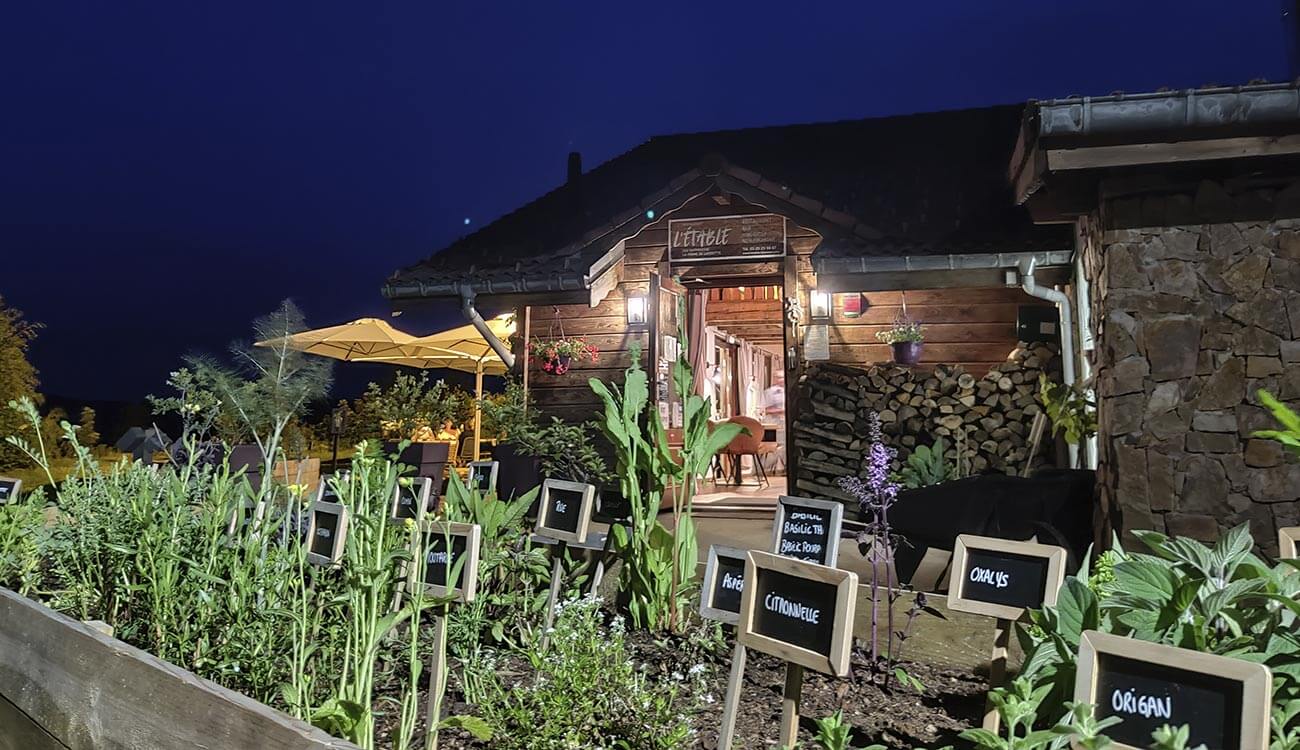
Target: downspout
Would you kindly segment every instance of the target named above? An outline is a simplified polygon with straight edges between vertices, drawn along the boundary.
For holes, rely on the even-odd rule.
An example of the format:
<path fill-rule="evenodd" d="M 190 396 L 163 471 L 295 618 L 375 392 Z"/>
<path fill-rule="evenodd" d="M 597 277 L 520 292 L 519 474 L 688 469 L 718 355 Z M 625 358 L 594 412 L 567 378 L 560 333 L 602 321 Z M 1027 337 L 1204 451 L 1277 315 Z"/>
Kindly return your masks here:
<path fill-rule="evenodd" d="M 1054 288 L 1040 287 L 1035 283 L 1034 272 L 1036 263 L 1032 258 L 1019 264 L 1021 288 L 1031 296 L 1054 303 L 1058 307 L 1062 365 L 1062 381 L 1067 386 L 1073 386 L 1075 382 L 1073 332 L 1073 326 L 1069 296 Z M 1078 446 L 1071 443 L 1068 447 L 1068 458 L 1070 469 L 1078 466 Z"/>
<path fill-rule="evenodd" d="M 461 282 L 458 286 L 462 304 L 461 308 L 464 316 L 475 328 L 493 350 L 501 359 L 508 371 L 514 368 L 515 358 L 509 347 L 496 336 L 476 309 L 474 301 L 476 295 L 469 283 Z"/>

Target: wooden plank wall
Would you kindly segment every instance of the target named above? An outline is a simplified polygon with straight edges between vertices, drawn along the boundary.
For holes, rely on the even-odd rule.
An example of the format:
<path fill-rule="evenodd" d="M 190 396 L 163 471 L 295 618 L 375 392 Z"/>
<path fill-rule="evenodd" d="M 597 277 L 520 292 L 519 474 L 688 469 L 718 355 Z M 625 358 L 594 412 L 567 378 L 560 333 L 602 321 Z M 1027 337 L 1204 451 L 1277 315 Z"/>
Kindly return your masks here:
<path fill-rule="evenodd" d="M 559 336 L 562 328 L 565 336 L 580 336 L 599 349 L 599 361 L 577 363 L 564 375 L 547 374 L 534 359 L 529 359 L 528 387 L 537 408 L 546 414 L 559 417 L 565 421 L 579 423 L 592 420 L 604 407 L 588 384 L 589 377 L 622 386 L 625 369 L 633 362 L 634 348 L 638 348 L 642 368 L 647 367 L 648 328 L 629 330 L 626 318 L 626 296 L 646 293 L 646 284 L 622 284 L 595 308 L 582 304 L 551 306 L 532 306 L 530 316 L 530 338 L 536 340 Z"/>
<path fill-rule="evenodd" d="M 1020 305 L 1044 305 L 1043 301 L 1031 297 L 1016 287 L 998 287 L 876 292 L 864 293 L 862 313 L 858 318 L 846 318 L 843 313 L 845 295 L 834 295 L 834 309 L 830 334 L 832 362 L 859 366 L 888 361 L 892 358 L 891 347 L 878 341 L 875 333 L 887 329 L 900 313 L 905 298 L 909 317 L 922 323 L 926 339 L 922 351 L 921 364 L 959 364 L 976 376 L 986 373 L 991 365 L 1005 361 L 1018 344 L 1016 329 L 1017 312 Z"/>
<path fill-rule="evenodd" d="M 341 750 L 356 747 L 249 698 L 221 687 L 5 589 L 0 589 L 0 735 L 5 733 L 4 715 L 18 711 L 31 722 L 15 728 L 37 743 L 48 733 L 55 743 L 74 750 L 102 750 L 108 748 L 265 748 L 269 750 Z"/>
<path fill-rule="evenodd" d="M 909 315 L 923 324 L 926 337 L 921 364 L 958 364 L 979 377 L 993 364 L 1003 362 L 1017 346 L 1016 322 L 1019 305 L 1044 305 L 1018 288 L 989 288 L 897 291 L 863 293 L 862 315 L 850 319 L 843 314 L 847 294 L 835 294 L 830 337 L 832 362 L 862 367 L 892 359 L 891 347 L 876 340 L 876 333 L 887 329 L 901 311 L 905 298 Z M 755 343 L 781 343 L 781 302 L 778 296 L 762 294 L 766 288 L 747 288 L 743 296 L 735 289 L 712 289 L 707 307 L 709 323 Z"/>
<path fill-rule="evenodd" d="M 979 377 L 993 364 L 1003 362 L 1018 344 L 1015 329 L 1018 305 L 1043 305 L 1017 288 L 998 288 L 916 290 L 866 293 L 861 317 L 849 319 L 843 315 L 843 295 L 836 295 L 830 337 L 832 362 L 858 366 L 891 360 L 891 348 L 875 339 L 876 332 L 886 329 L 901 310 L 905 295 L 909 315 L 927 327 L 921 364 L 958 364 Z M 667 217 L 663 217 L 624 242 L 625 256 L 622 283 L 596 309 L 578 303 L 557 308 L 566 334 L 584 336 L 603 351 L 599 363 L 583 363 L 562 376 L 548 375 L 532 364 L 528 385 L 539 408 L 569 421 L 590 420 L 599 404 L 587 385 L 588 376 L 622 384 L 622 370 L 630 363 L 633 344 L 641 346 L 643 367 L 648 339 L 645 330 L 628 331 L 624 303 L 625 295 L 646 295 L 651 272 L 664 269 L 668 236 Z M 788 221 L 787 238 L 799 288 L 761 299 L 724 299 L 709 302 L 709 323 L 755 343 L 781 343 L 782 296 L 797 295 L 804 307 L 807 325 L 808 290 L 816 284 L 810 256 L 821 241 L 818 233 Z M 756 287 L 781 285 L 783 270 L 781 261 L 740 265 L 671 269 L 690 286 L 692 278 L 726 276 L 729 284 Z M 764 208 L 748 205 L 719 205 L 706 195 L 689 201 L 677 216 L 700 216 L 763 213 Z M 545 337 L 554 329 L 558 334 L 555 307 L 532 306 L 530 337 Z"/>

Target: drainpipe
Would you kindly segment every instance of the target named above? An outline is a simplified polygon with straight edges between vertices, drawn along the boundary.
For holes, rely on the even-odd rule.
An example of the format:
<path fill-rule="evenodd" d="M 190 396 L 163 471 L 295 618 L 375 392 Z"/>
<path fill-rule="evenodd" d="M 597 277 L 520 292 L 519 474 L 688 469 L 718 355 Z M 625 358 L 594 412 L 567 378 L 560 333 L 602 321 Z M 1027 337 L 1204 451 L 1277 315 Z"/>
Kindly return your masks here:
<path fill-rule="evenodd" d="M 1073 326 L 1069 296 L 1056 289 L 1037 285 L 1034 276 L 1035 262 L 1032 258 L 1020 264 L 1021 289 L 1031 296 L 1055 303 L 1058 309 L 1063 383 L 1067 386 L 1072 386 L 1075 382 L 1073 336 Z M 1078 467 L 1078 446 L 1071 443 L 1068 447 L 1068 457 L 1070 468 Z"/>
<path fill-rule="evenodd" d="M 465 318 L 471 323 L 497 355 L 501 358 L 507 370 L 514 369 L 515 358 L 509 347 L 496 336 L 476 309 L 474 301 L 476 294 L 468 283 L 463 282 L 458 285 L 462 303 L 462 312 Z"/>

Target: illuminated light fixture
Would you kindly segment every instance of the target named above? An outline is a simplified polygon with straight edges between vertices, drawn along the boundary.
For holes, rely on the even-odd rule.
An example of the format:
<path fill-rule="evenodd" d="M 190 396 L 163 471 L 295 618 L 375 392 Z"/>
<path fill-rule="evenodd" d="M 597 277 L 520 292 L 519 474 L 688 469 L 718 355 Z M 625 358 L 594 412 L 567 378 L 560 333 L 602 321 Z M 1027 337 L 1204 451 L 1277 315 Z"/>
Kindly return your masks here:
<path fill-rule="evenodd" d="M 629 325 L 641 325 L 646 323 L 646 301 L 646 297 L 642 296 L 632 296 L 627 298 L 626 303 L 627 321 Z"/>
<path fill-rule="evenodd" d="M 647 219 L 653 220 L 656 216 L 656 212 L 652 209 L 648 209 L 645 213 Z"/>
<path fill-rule="evenodd" d="M 810 317 L 815 320 L 827 320 L 831 318 L 831 295 L 829 292 L 812 289 L 810 292 Z"/>

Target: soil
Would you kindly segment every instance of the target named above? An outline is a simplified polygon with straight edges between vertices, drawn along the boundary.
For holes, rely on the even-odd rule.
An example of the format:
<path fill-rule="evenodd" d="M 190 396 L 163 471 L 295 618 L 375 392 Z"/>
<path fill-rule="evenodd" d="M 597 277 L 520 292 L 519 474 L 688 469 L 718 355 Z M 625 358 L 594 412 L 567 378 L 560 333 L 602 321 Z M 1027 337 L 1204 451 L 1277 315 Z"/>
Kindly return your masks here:
<path fill-rule="evenodd" d="M 966 672 L 907 662 L 900 665 L 924 686 L 923 694 L 891 678 L 885 688 L 883 673 L 872 673 L 863 654 L 858 653 L 849 676 L 840 680 L 809 670 L 804 671 L 800 727 L 800 746 L 813 748 L 814 719 L 831 715 L 839 708 L 853 728 L 852 747 L 862 747 L 877 743 L 893 750 L 940 747 L 958 743 L 957 735 L 966 728 L 980 725 L 987 688 L 986 680 Z M 786 662 L 751 650 L 748 654 L 735 731 L 736 748 L 776 748 Z M 714 700 L 692 715 L 695 743 L 690 747 L 716 750 L 733 644 L 732 636 L 728 634 L 726 651 L 712 656 L 711 668 L 706 674 L 707 690 Z M 630 631 L 627 642 L 634 660 L 652 670 L 666 675 L 683 669 L 681 654 L 686 650 L 666 641 Z M 443 730 L 438 747 L 450 750 L 481 750 L 484 746 L 459 730 Z M 447 714 L 474 713 L 473 706 L 463 703 L 454 664 L 445 704 Z M 531 680 L 531 671 L 521 658 L 507 661 L 507 670 L 518 675 L 519 681 Z M 423 725 L 416 736 L 423 736 Z"/>

